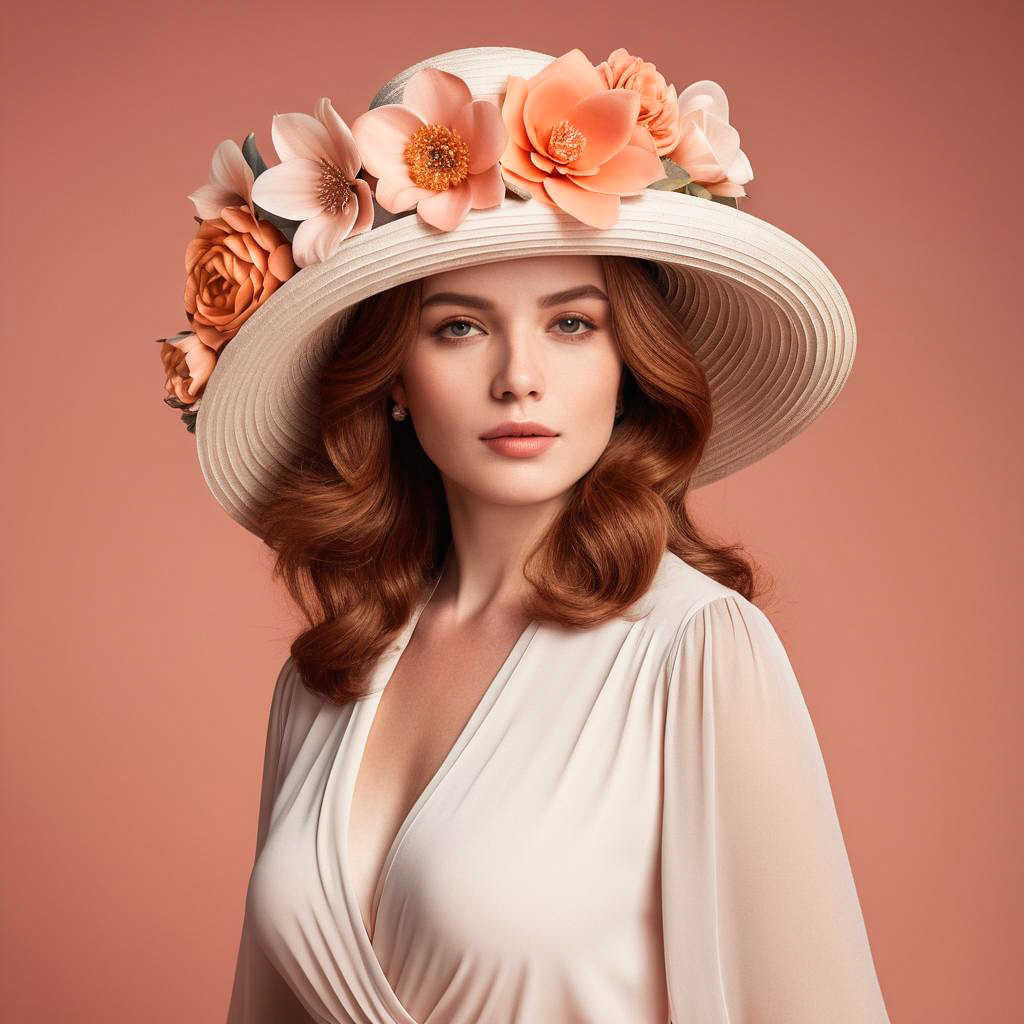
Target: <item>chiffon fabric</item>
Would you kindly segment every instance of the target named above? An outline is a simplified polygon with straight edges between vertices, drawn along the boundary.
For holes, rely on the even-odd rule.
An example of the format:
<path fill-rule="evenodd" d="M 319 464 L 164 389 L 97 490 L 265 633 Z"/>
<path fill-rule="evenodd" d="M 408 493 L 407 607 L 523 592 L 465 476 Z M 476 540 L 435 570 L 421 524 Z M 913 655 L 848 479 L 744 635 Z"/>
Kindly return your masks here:
<path fill-rule="evenodd" d="M 822 753 L 800 687 L 776 630 L 758 606 L 666 551 L 651 589 L 626 614 L 593 628 L 576 630 L 534 621 L 522 633 L 450 751 L 399 827 L 377 882 L 368 934 L 352 885 L 347 859 L 348 812 L 356 775 L 377 704 L 429 596 L 373 668 L 370 694 L 340 709 L 306 690 L 289 658 L 276 681 L 269 718 L 254 865 L 249 880 L 228 1023 L 241 1024 L 756 1024 L 889 1024 Z"/>

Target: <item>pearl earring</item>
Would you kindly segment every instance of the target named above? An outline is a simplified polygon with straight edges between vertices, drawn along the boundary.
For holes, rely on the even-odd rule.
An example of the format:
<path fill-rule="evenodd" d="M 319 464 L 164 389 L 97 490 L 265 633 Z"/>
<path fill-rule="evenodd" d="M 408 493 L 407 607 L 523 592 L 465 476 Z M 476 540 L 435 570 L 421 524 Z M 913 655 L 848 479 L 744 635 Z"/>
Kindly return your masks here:
<path fill-rule="evenodd" d="M 401 421 L 405 419 L 407 415 L 407 410 L 401 405 L 396 403 L 392 409 L 392 417 L 397 421 Z"/>

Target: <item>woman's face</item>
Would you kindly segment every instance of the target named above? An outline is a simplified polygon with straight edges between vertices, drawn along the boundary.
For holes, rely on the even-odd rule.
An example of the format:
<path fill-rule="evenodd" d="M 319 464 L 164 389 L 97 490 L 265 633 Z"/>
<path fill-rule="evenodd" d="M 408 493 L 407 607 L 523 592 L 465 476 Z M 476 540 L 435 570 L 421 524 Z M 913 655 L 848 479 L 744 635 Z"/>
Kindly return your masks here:
<path fill-rule="evenodd" d="M 436 274 L 423 280 L 419 332 L 391 397 L 407 408 L 419 442 L 447 483 L 487 501 L 503 504 L 527 504 L 549 500 L 563 494 L 593 466 L 610 440 L 623 365 L 611 330 L 604 278 L 597 256 L 573 255 L 532 257 L 485 264 Z M 484 441 L 482 437 L 508 421 L 533 421 L 556 435 L 543 441 Z"/>

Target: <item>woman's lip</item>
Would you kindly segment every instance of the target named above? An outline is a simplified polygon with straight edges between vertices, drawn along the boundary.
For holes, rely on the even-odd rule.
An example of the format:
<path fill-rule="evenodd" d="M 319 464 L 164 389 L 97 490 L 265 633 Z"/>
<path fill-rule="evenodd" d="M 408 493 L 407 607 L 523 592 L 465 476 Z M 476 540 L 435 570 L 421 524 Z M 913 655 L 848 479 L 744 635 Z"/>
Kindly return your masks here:
<path fill-rule="evenodd" d="M 557 435 L 504 435 L 499 437 L 483 439 L 483 443 L 496 452 L 504 456 L 516 458 L 530 457 L 544 451 L 552 445 L 556 439 Z"/>

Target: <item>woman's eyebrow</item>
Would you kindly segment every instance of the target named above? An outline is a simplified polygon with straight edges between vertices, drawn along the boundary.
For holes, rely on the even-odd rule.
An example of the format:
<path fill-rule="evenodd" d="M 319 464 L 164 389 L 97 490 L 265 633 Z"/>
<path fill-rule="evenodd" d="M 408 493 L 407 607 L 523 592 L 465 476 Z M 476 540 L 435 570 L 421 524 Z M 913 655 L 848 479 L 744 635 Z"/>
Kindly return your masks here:
<path fill-rule="evenodd" d="M 538 301 L 538 305 L 544 308 L 583 298 L 594 298 L 609 302 L 607 295 L 597 286 L 588 284 L 570 288 L 541 297 Z M 486 311 L 493 311 L 494 305 L 487 300 L 470 294 L 451 292 L 437 292 L 422 302 L 421 309 L 434 305 L 448 304 L 465 306 Z"/>

